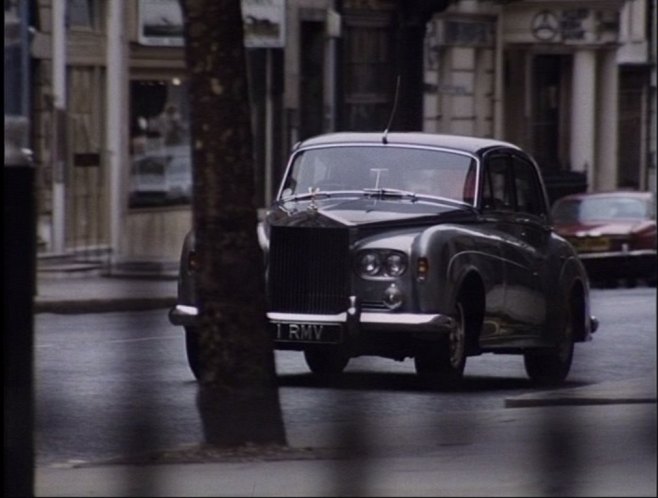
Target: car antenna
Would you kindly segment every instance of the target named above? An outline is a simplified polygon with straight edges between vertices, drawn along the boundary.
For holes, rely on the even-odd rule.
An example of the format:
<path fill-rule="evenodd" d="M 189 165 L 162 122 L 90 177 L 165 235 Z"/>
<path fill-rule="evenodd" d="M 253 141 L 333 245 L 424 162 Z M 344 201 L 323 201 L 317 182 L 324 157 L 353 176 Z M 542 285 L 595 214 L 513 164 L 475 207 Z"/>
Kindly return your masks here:
<path fill-rule="evenodd" d="M 398 75 L 396 81 L 396 86 L 393 106 L 390 117 L 382 138 L 382 143 L 387 145 L 387 136 L 393 121 L 395 114 L 397 108 L 399 95 L 400 79 L 400 75 Z"/>

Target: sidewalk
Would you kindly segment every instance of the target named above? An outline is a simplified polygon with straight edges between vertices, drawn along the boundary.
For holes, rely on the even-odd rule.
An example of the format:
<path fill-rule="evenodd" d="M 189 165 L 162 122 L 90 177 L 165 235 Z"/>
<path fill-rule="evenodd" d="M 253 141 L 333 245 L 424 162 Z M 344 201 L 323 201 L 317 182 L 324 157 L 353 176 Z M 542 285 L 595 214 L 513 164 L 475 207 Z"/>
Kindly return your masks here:
<path fill-rule="evenodd" d="M 126 276 L 104 276 L 95 274 L 80 276 L 68 276 L 64 275 L 52 276 L 40 273 L 37 279 L 37 291 L 34 301 L 34 312 L 75 313 L 89 313 L 119 311 L 133 311 L 149 309 L 167 308 L 173 305 L 176 299 L 177 285 L 175 277 L 169 276 L 153 278 Z"/>
<path fill-rule="evenodd" d="M 286 427 L 288 442 L 293 450 L 261 455 L 227 455 L 221 452 L 204 459 L 189 458 L 192 448 L 173 448 L 157 464 L 147 459 L 36 467 L 35 496 L 495 496 L 656 496 L 656 402 L 606 406 L 563 406 L 539 408 L 508 408 L 470 413 L 452 412 L 424 418 L 411 413 L 368 419 L 354 447 L 340 437 L 355 437 L 352 426 L 346 421 L 319 419 L 310 427 Z M 327 440 L 336 441 L 334 448 L 325 446 Z"/>
<path fill-rule="evenodd" d="M 325 441 L 347 429 L 344 421 L 320 420 L 312 427 L 285 427 L 291 449 L 270 455 L 223 456 L 191 461 L 188 450 L 173 448 L 167 459 L 138 461 L 132 460 L 36 467 L 35 496 L 656 496 L 656 376 L 626 380 L 569 389 L 540 391 L 501 400 L 501 409 L 472 414 L 452 413 L 421 421 L 413 413 L 395 418 L 385 416 L 370 421 L 363 437 L 367 451 L 354 459 L 354 448 L 327 448 Z M 91 275 L 67 278 L 39 275 L 34 305 L 35 313 L 87 313 L 167 308 L 175 302 L 176 282 L 175 278 L 137 278 Z M 577 469 L 558 461 L 556 469 L 545 471 L 539 465 L 546 448 L 547 431 L 555 430 L 578 444 Z M 428 438 L 428 434 L 440 439 L 439 443 Z"/>

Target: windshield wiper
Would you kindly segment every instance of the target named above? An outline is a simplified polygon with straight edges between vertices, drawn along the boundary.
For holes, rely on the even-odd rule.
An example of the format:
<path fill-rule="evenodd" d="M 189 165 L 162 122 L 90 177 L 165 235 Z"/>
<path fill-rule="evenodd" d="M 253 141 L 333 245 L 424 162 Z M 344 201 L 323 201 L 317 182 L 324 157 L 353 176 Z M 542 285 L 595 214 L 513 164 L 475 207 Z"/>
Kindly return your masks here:
<path fill-rule="evenodd" d="M 418 197 L 416 193 L 409 191 L 397 189 L 387 188 L 365 188 L 361 190 L 367 195 L 379 197 L 409 197 L 415 199 Z"/>
<path fill-rule="evenodd" d="M 295 194 L 284 197 L 283 196 L 280 200 L 287 202 L 290 201 L 297 201 L 311 199 L 326 198 L 331 197 L 331 193 L 327 192 L 321 192 L 317 191 L 319 192 L 305 193 Z"/>

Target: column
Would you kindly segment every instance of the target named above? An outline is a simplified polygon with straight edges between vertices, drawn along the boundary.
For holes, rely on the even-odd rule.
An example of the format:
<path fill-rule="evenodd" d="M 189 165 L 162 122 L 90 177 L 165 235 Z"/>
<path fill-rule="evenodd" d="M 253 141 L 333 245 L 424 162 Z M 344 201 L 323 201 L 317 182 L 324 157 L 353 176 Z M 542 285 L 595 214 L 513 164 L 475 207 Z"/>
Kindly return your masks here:
<path fill-rule="evenodd" d="M 52 238 L 51 251 L 60 254 L 65 251 L 66 231 L 66 166 L 67 136 L 66 132 L 67 118 L 67 87 L 66 54 L 67 50 L 66 33 L 66 10 L 67 2 L 57 1 L 52 4 L 52 87 L 54 108 L 52 117 L 53 123 L 53 136 L 51 152 L 53 173 L 52 210 Z"/>
<path fill-rule="evenodd" d="M 595 140 L 596 70 L 595 52 L 590 49 L 581 49 L 574 54 L 573 63 L 572 91 L 571 100 L 571 127 L 570 160 L 572 171 L 583 172 L 587 173 L 588 189 L 593 190 L 594 183 L 593 173 L 595 154 Z"/>
<path fill-rule="evenodd" d="M 597 141 L 598 145 L 596 165 L 596 177 L 590 182 L 598 190 L 611 190 L 617 187 L 618 137 L 618 114 L 619 82 L 616 50 L 608 50 L 603 52 L 599 77 L 599 83 L 600 92 L 598 98 L 598 134 Z"/>
<path fill-rule="evenodd" d="M 107 3 L 108 14 L 106 60 L 107 67 L 106 74 L 106 121 L 107 125 L 106 136 L 107 163 L 109 168 L 110 182 L 110 221 L 111 267 L 120 259 L 123 226 L 126 214 L 126 185 L 129 172 L 128 141 L 128 99 L 127 92 L 128 82 L 127 73 L 128 55 L 124 30 L 125 22 L 125 1 L 113 1 Z"/>

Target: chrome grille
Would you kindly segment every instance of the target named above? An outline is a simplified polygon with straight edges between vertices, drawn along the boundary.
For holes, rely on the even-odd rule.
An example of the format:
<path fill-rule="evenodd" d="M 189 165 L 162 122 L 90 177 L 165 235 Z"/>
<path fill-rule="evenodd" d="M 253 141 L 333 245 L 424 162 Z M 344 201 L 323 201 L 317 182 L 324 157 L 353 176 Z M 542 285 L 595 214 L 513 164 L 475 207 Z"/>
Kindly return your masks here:
<path fill-rule="evenodd" d="M 270 311 L 306 313 L 338 313 L 346 310 L 348 306 L 349 274 L 349 251 L 348 232 L 346 228 L 276 227 L 271 228 L 268 279 L 268 292 Z"/>

